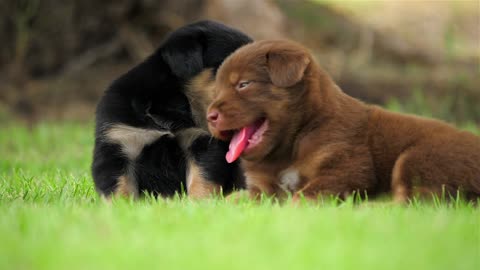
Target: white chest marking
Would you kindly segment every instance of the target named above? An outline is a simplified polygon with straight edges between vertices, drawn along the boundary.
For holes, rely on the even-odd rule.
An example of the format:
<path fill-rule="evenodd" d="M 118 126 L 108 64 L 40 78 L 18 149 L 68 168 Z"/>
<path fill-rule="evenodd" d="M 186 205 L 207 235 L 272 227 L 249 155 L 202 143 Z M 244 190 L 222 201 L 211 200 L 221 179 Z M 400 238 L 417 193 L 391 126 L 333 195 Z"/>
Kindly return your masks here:
<path fill-rule="evenodd" d="M 289 168 L 285 170 L 281 172 L 280 172 L 279 176 L 280 182 L 280 187 L 284 190 L 288 192 L 293 192 L 297 191 L 299 183 L 300 183 L 300 176 L 298 170 L 291 168 Z"/>
<path fill-rule="evenodd" d="M 121 124 L 117 124 L 112 126 L 105 132 L 106 136 L 111 142 L 119 144 L 122 146 L 122 152 L 131 160 L 135 160 L 145 146 L 150 144 L 162 136 L 166 135 L 173 136 L 173 134 L 167 131 L 163 131 L 146 129 L 137 128 Z"/>

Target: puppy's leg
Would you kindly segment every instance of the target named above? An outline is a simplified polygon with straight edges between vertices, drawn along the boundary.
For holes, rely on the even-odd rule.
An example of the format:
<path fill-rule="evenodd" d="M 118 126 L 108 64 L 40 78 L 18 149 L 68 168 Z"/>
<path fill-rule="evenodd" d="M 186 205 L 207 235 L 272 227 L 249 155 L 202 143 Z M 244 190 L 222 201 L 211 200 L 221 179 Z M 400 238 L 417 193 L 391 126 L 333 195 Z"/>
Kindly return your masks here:
<path fill-rule="evenodd" d="M 187 174 L 187 190 L 189 197 L 196 199 L 205 198 L 213 195 L 217 195 L 221 194 L 222 190 L 221 186 L 213 182 L 206 179 L 202 174 L 202 170 L 194 161 L 190 161 L 188 165 Z"/>
<path fill-rule="evenodd" d="M 103 138 L 97 138 L 94 151 L 94 156 L 92 166 L 92 173 L 96 188 L 100 195 L 107 199 L 116 194 L 126 196 L 134 195 L 138 194 L 138 190 L 126 172 L 128 167 L 129 161 L 121 152 L 121 146 L 115 144 L 104 142 Z"/>
<path fill-rule="evenodd" d="M 138 197 L 139 193 L 138 185 L 134 170 L 134 162 L 143 150 L 144 146 L 150 144 L 159 138 L 165 135 L 171 135 L 171 133 L 162 131 L 142 129 L 129 126 L 122 124 L 115 124 L 104 128 L 104 130 L 97 136 L 94 154 L 94 160 L 92 168 L 94 180 L 100 193 L 107 197 L 113 195 Z"/>
<path fill-rule="evenodd" d="M 126 174 L 121 176 L 118 179 L 117 186 L 114 192 L 114 196 L 127 197 L 132 197 L 137 198 L 139 193 L 138 188 L 137 184 L 136 186 L 136 181 Z"/>
<path fill-rule="evenodd" d="M 237 190 L 233 192 L 226 197 L 226 200 L 230 202 L 237 203 L 243 201 L 252 201 L 258 203 L 262 202 L 262 198 L 279 200 L 280 202 L 285 199 L 287 194 L 281 189 L 277 189 L 276 188 L 277 192 L 271 191 L 275 188 L 262 189 L 257 186 L 250 185 L 246 190 Z"/>
<path fill-rule="evenodd" d="M 433 195 L 441 198 L 448 199 L 456 197 L 459 191 L 461 195 L 472 191 L 475 192 L 475 180 L 479 181 L 480 169 L 479 165 L 480 154 L 467 147 L 462 146 L 460 142 L 445 142 L 441 141 L 434 144 L 421 144 L 401 154 L 396 161 L 392 173 L 392 179 L 391 186 L 395 202 L 406 202 L 414 196 L 424 199 L 431 199 Z"/>
<path fill-rule="evenodd" d="M 417 152 L 408 152 L 401 154 L 395 163 L 392 173 L 392 177 L 391 188 L 394 202 L 399 203 L 407 203 L 414 197 L 422 199 L 432 199 L 432 196 L 436 196 L 440 198 L 446 196 L 455 196 L 456 190 L 453 186 L 448 185 L 448 177 L 439 170 L 434 162 L 425 162 L 425 158 L 424 154 Z"/>
<path fill-rule="evenodd" d="M 339 198 L 344 199 L 349 196 L 355 192 L 363 192 L 368 190 L 368 186 L 361 186 L 356 183 L 349 183 L 350 177 L 341 177 L 329 175 L 325 175 L 323 176 L 319 176 L 315 179 L 310 181 L 303 187 L 293 195 L 293 201 L 295 202 L 301 200 L 302 198 L 311 201 L 317 201 L 320 199 L 338 196 Z"/>
<path fill-rule="evenodd" d="M 391 188 L 394 202 L 401 203 L 406 203 L 411 198 L 412 194 L 411 172 L 409 166 L 411 166 L 410 162 L 412 154 L 409 152 L 403 152 L 397 159 L 393 168 L 392 173 L 392 177 Z"/>
<path fill-rule="evenodd" d="M 233 188 L 236 164 L 228 164 L 225 160 L 225 155 L 228 146 L 224 143 L 214 139 L 203 130 L 196 128 L 190 128 L 178 133 L 179 143 L 186 154 L 188 162 L 187 189 L 189 196 L 193 198 L 202 198 L 217 194 L 226 193 L 230 192 Z"/>
<path fill-rule="evenodd" d="M 169 197 L 179 194 L 183 195 L 182 192 L 186 191 L 187 163 L 185 156 L 175 137 L 169 136 L 162 136 L 150 144 L 143 147 L 141 154 L 131 164 L 130 171 L 136 182 L 141 193 L 146 192 L 154 196 Z"/>
<path fill-rule="evenodd" d="M 342 147 L 336 146 L 332 147 L 330 152 L 321 149 L 316 156 L 303 166 L 306 166 L 303 171 L 307 171 L 305 168 L 310 168 L 312 174 L 306 178 L 303 184 L 294 195 L 294 200 L 301 198 L 316 201 L 324 197 L 337 196 L 343 199 L 355 193 L 362 196 L 367 192 L 375 192 L 377 181 L 374 171 L 372 161 L 366 149 L 357 147 L 352 148 L 347 145 Z"/>
<path fill-rule="evenodd" d="M 247 190 L 238 190 L 231 193 L 227 196 L 225 198 L 227 202 L 238 203 L 242 201 L 248 201 L 252 199 L 250 192 Z M 257 198 L 252 198 L 255 199 Z"/>
<path fill-rule="evenodd" d="M 275 198 L 281 201 L 287 197 L 287 192 L 278 184 L 277 177 L 268 170 L 264 171 L 249 171 L 245 171 L 246 185 L 248 192 L 248 197 L 253 200 L 258 201 L 262 200 L 262 196 L 265 198 Z"/>

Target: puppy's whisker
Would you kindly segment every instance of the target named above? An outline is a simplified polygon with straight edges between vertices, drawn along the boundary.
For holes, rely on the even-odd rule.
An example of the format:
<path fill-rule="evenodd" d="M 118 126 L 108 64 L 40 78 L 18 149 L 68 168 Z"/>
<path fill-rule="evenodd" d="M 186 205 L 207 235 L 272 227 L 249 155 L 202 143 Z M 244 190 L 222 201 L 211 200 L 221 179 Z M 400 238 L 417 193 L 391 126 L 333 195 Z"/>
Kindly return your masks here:
<path fill-rule="evenodd" d="M 213 135 L 208 136 L 210 137 L 209 140 L 209 144 L 211 144 L 212 143 L 214 139 Z"/>

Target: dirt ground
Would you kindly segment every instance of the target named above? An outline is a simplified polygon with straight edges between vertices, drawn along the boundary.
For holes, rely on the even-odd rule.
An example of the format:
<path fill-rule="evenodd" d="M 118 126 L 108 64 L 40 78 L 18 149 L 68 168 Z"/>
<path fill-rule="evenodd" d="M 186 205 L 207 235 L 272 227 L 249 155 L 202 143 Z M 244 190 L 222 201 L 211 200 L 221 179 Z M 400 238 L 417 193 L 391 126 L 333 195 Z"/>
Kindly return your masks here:
<path fill-rule="evenodd" d="M 332 1 L 303 1 L 281 0 L 271 1 L 197 0 L 165 1 L 131 0 L 111 1 L 8 0 L 0 2 L 0 40 L 4 41 L 0 49 L 0 120 L 13 117 L 32 123 L 41 120 L 92 120 L 96 102 L 111 81 L 146 57 L 158 46 L 165 34 L 187 23 L 201 19 L 213 19 L 236 27 L 257 39 L 276 38 L 290 38 L 303 43 L 312 49 L 321 63 L 332 75 L 347 93 L 371 103 L 387 103 L 396 98 L 407 107 L 413 104 L 430 109 L 434 116 L 451 121 L 480 121 L 480 43 L 480 7 L 478 1 Z"/>

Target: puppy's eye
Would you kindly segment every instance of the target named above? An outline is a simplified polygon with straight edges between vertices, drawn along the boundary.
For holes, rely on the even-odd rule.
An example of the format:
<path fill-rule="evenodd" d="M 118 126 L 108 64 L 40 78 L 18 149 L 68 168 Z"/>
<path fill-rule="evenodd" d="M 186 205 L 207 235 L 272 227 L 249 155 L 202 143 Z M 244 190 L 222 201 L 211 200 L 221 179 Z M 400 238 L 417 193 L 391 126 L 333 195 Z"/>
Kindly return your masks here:
<path fill-rule="evenodd" d="M 251 81 L 242 81 L 238 83 L 236 87 L 237 90 L 242 90 L 246 88 L 250 85 Z"/>

